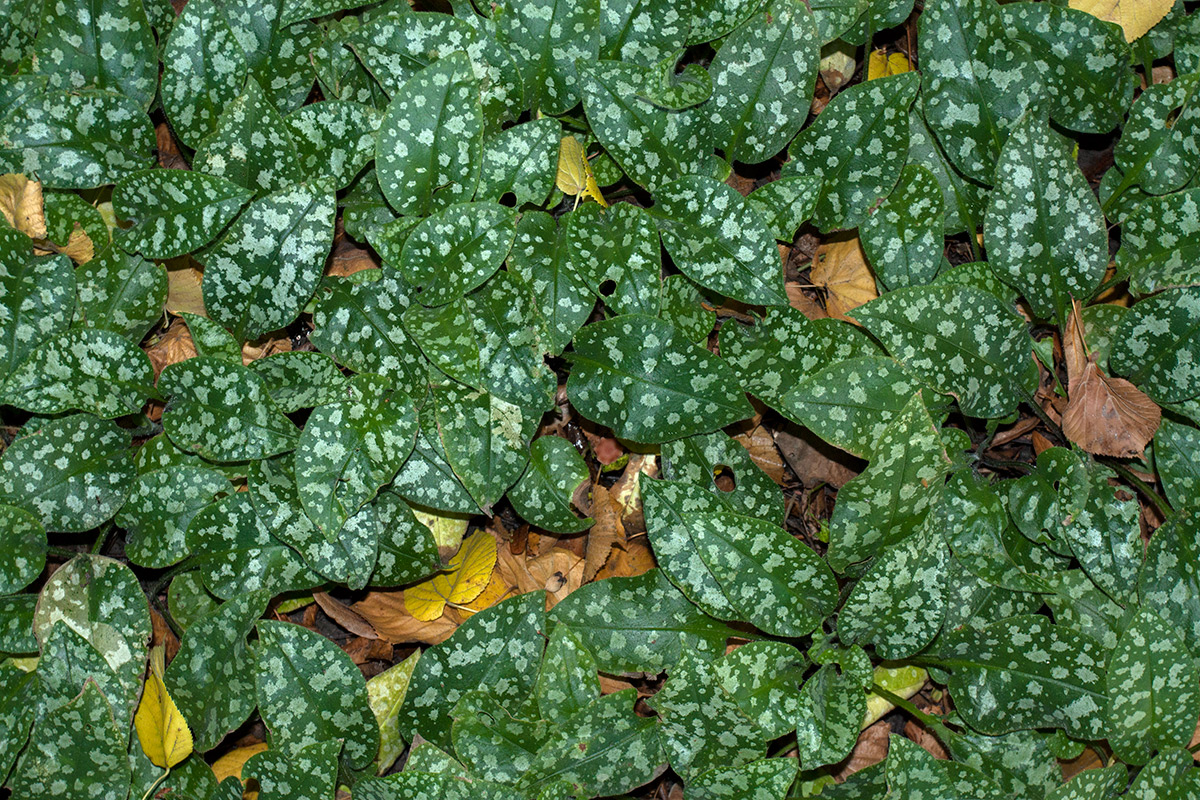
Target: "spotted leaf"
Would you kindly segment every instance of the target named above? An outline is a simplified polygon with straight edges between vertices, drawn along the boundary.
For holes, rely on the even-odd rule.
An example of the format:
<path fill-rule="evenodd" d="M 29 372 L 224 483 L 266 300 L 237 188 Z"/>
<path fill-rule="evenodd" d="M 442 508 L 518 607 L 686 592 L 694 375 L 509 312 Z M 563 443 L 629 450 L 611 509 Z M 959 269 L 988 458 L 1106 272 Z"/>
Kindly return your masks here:
<path fill-rule="evenodd" d="M 581 274 L 570 255 L 567 240 L 567 228 L 545 212 L 533 211 L 523 214 L 517 224 L 513 248 L 508 260 L 508 269 L 520 277 L 532 292 L 535 303 L 547 320 L 545 343 L 550 352 L 557 354 L 562 351 L 585 322 L 595 304 L 592 286 Z"/>
<path fill-rule="evenodd" d="M 510 49 L 524 82 L 526 105 L 549 114 L 562 114 L 579 103 L 578 77 L 576 71 L 576 60 L 591 62 L 598 58 L 601 41 L 599 26 L 600 0 L 525 0 L 521 2 L 499 2 L 493 11 L 497 39 Z"/>
<path fill-rule="evenodd" d="M 902 171 L 896 187 L 862 224 L 860 234 L 863 250 L 881 282 L 892 289 L 928 284 L 937 273 L 942 258 L 944 222 L 942 189 L 933 173 L 921 165 L 908 165 Z"/>
<path fill-rule="evenodd" d="M 590 517 L 580 518 L 572 508 L 576 492 L 591 479 L 587 467 L 575 446 L 562 438 L 553 436 L 543 436 L 534 440 L 530 448 L 530 460 L 525 472 L 507 495 L 518 513 L 533 524 L 548 531 L 571 533 L 587 529 L 594 522 Z"/>
<path fill-rule="evenodd" d="M 426 306 L 439 306 L 454 300 L 483 283 L 497 271 L 509 253 L 515 234 L 516 213 L 494 201 L 452 205 L 419 223 L 406 240 L 399 265 L 405 276 L 412 284 L 416 299 Z"/>
<path fill-rule="evenodd" d="M 229 180 L 259 195 L 279 191 L 293 184 L 318 177 L 302 168 L 298 149 L 282 116 L 255 80 L 251 77 L 246 84 L 245 91 L 226 105 L 217 121 L 216 129 L 199 144 L 193 160 L 194 169 Z"/>
<path fill-rule="evenodd" d="M 115 246 L 110 246 L 77 269 L 78 306 L 76 310 L 76 324 L 113 331 L 135 344 L 140 342 L 157 320 L 161 319 L 168 290 L 167 274 L 162 267 L 136 255 L 126 254 Z"/>
<path fill-rule="evenodd" d="M 52 340 L 68 329 L 75 312 L 76 294 L 75 272 L 67 256 L 57 255 L 50 258 L 17 258 L 9 265 L 7 257 L 0 269 L 0 304 L 5 310 L 0 316 L 0 374 L 8 376 L 43 343 Z M 10 251 L 6 245 L 0 249 L 18 256 L 19 250 L 14 246 Z"/>
<path fill-rule="evenodd" d="M 10 505 L 0 505 L 0 584 L 0 594 L 16 593 L 34 581 L 44 568 L 47 549 L 46 531 L 37 518 L 27 510 Z"/>
<path fill-rule="evenodd" d="M 303 175 L 309 180 L 328 180 L 338 191 L 349 185 L 371 159 L 376 134 L 381 122 L 381 114 L 370 106 L 347 100 L 329 100 L 304 106 L 287 116 L 285 121 L 298 155 L 298 162 Z"/>
<path fill-rule="evenodd" d="M 1176 402 L 1189 399 L 1200 393 L 1200 287 L 1164 291 L 1138 303 L 1123 318 L 1114 335 L 1110 364 L 1114 371 L 1127 377 L 1160 403 Z"/>
<path fill-rule="evenodd" d="M 198 511 L 212 502 L 218 494 L 232 490 L 229 481 L 218 472 L 200 467 L 177 467 L 167 470 L 157 470 L 139 475 L 125 504 L 117 516 L 117 523 L 126 529 L 126 552 L 133 563 L 153 568 L 163 568 L 176 563 L 188 555 L 185 533 L 191 520 Z"/>
<path fill-rule="evenodd" d="M 562 125 L 552 118 L 545 117 L 516 125 L 491 135 L 483 142 L 481 174 L 476 199 L 500 201 L 508 192 L 513 194 L 515 205 L 519 208 L 526 203 L 544 204 L 553 186 Z"/>

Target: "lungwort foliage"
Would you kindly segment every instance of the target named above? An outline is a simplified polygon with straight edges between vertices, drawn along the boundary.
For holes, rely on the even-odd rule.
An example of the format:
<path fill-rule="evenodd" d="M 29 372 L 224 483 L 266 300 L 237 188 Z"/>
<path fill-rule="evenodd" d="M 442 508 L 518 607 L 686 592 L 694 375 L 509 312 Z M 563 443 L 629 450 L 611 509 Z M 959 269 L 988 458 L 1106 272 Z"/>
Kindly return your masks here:
<path fill-rule="evenodd" d="M 691 798 L 905 797 L 1184 798 L 1200 793 L 1188 747 L 1200 712 L 1200 20 L 1183 2 L 913 0 L 512 0 L 411 4 L 398 0 L 4 0 L 0 8 L 0 630 L 0 782 L 15 799 L 293 799 L 650 797 L 668 780 Z M 886 761 L 830 787 L 862 730 L 897 705 L 921 718 L 949 761 L 895 735 Z M 1058 763 L 1087 748 L 1108 765 L 1062 785 Z M 907 700 L 930 685 L 942 702 L 931 716 Z"/>

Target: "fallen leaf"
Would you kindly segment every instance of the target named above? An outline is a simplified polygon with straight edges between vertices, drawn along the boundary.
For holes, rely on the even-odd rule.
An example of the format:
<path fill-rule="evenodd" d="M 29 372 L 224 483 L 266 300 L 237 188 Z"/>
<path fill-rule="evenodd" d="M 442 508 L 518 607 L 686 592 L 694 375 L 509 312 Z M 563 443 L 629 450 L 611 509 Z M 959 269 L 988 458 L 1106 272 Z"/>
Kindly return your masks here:
<path fill-rule="evenodd" d="M 803 485 L 810 488 L 822 484 L 828 484 L 839 489 L 861 471 L 859 459 L 826 443 L 807 429 L 787 425 L 776 430 L 774 439 L 781 455 Z"/>
<path fill-rule="evenodd" d="M 583 584 L 584 559 L 562 548 L 555 548 L 533 559 L 513 554 L 504 547 L 497 557 L 496 571 L 512 590 L 510 594 L 523 594 L 534 591 L 546 591 L 547 610 Z"/>
<path fill-rule="evenodd" d="M 252 361 L 282 352 L 288 352 L 292 350 L 291 341 L 286 331 L 281 330 L 266 334 L 258 339 L 244 343 L 242 347 L 242 357 L 243 365 L 249 365 Z"/>
<path fill-rule="evenodd" d="M 344 277 L 369 269 L 379 269 L 380 265 L 371 254 L 370 250 L 362 247 L 352 246 L 343 241 L 335 250 L 331 257 L 325 273 L 328 276 Z"/>
<path fill-rule="evenodd" d="M 818 302 L 807 295 L 799 284 L 790 282 L 785 285 L 785 290 L 790 306 L 800 311 L 810 320 L 828 318 L 829 314 Z"/>
<path fill-rule="evenodd" d="M 463 606 L 477 598 L 487 586 L 497 559 L 496 541 L 488 531 L 480 530 L 465 540 L 457 554 L 452 558 L 444 571 L 405 590 L 404 599 L 406 608 L 417 620 L 432 621 L 443 615 L 446 605 Z"/>
<path fill-rule="evenodd" d="M 10 226 L 35 239 L 44 239 L 47 235 L 42 186 L 39 182 L 30 180 L 26 176 L 18 174 L 0 175 L 0 211 Z"/>
<path fill-rule="evenodd" d="M 812 283 L 826 291 L 825 307 L 830 317 L 852 322 L 845 314 L 878 296 L 875 279 L 871 272 L 857 236 L 841 234 L 822 245 L 814 259 L 811 274 Z"/>
<path fill-rule="evenodd" d="M 94 258 L 95 250 L 93 242 L 80 225 L 76 222 L 65 246 L 61 247 L 58 251 L 72 259 L 77 264 L 82 264 Z"/>
<path fill-rule="evenodd" d="M 1062 429 L 1067 438 L 1089 453 L 1125 458 L 1140 457 L 1157 430 L 1161 420 L 1161 409 L 1144 393 L 1127 380 L 1105 375 L 1097 363 L 1095 355 L 1088 353 L 1080 313 L 1080 304 L 1076 301 L 1065 330 L 1063 340 L 1064 360 L 1067 366 L 1069 399 L 1062 420 Z"/>
<path fill-rule="evenodd" d="M 819 83 L 810 108 L 811 113 L 815 115 L 821 112 L 837 92 L 849 83 L 857 69 L 856 48 L 838 39 L 822 48 L 819 66 Z"/>
<path fill-rule="evenodd" d="M 159 336 L 154 343 L 144 349 L 153 367 L 156 380 L 166 366 L 194 357 L 198 355 L 189 330 L 182 319 L 175 319 L 163 334 Z"/>
<path fill-rule="evenodd" d="M 214 775 L 218 783 L 231 776 L 241 780 L 242 769 L 247 761 L 253 756 L 268 749 L 266 742 L 257 742 L 237 747 L 224 754 L 211 764 Z"/>
<path fill-rule="evenodd" d="M 911 64 L 904 53 L 898 52 L 887 54 L 884 49 L 877 49 L 872 51 L 868 60 L 867 81 L 911 71 Z"/>
<path fill-rule="evenodd" d="M 888 721 L 880 720 L 861 732 L 855 745 L 848 757 L 841 764 L 841 769 L 834 773 L 835 780 L 843 782 L 855 773 L 880 762 L 887 756 L 889 739 L 891 729 Z"/>
<path fill-rule="evenodd" d="M 355 664 L 360 667 L 373 661 L 381 661 L 390 663 L 394 655 L 394 649 L 392 644 L 380 638 L 369 639 L 361 637 L 352 637 L 339 645 Z"/>
<path fill-rule="evenodd" d="M 418 620 L 409 613 L 405 607 L 403 591 L 398 590 L 370 591 L 363 599 L 352 606 L 353 610 L 369 622 L 379 635 L 393 644 L 415 643 L 436 644 L 448 638 L 458 626 L 456 621 L 443 616 L 431 621 Z"/>
<path fill-rule="evenodd" d="M 367 639 L 379 639 L 378 634 L 370 624 L 360 615 L 338 600 L 323 592 L 314 592 L 313 598 L 319 607 L 335 622 L 341 627 L 354 635 Z"/>
<path fill-rule="evenodd" d="M 590 197 L 595 200 L 603 207 L 609 206 L 601 193 L 582 145 L 575 137 L 568 135 L 561 138 L 556 180 L 556 186 L 565 194 L 576 197 L 576 206 L 583 197 Z"/>
<path fill-rule="evenodd" d="M 372 678 L 366 682 L 369 705 L 379 725 L 381 742 L 375 763 L 376 774 L 381 774 L 389 769 L 404 750 L 405 744 L 399 730 L 398 716 L 421 651 L 418 650 L 404 660 Z"/>
<path fill-rule="evenodd" d="M 584 582 L 591 581 L 608 560 L 614 544 L 618 541 L 624 541 L 624 531 L 618 506 L 607 489 L 597 484 L 593 489 L 592 513 L 596 522 L 588 532 L 583 577 Z"/>
<path fill-rule="evenodd" d="M 145 683 L 140 703 L 134 718 L 135 727 L 141 747 L 151 763 L 163 769 L 169 769 L 182 761 L 193 751 L 193 738 L 186 721 L 168 692 L 162 678 L 164 667 L 164 647 L 155 647 L 150 650 L 150 671 Z"/>
<path fill-rule="evenodd" d="M 737 434 L 733 438 L 747 450 L 753 462 L 769 476 L 776 484 L 782 484 L 785 479 L 785 470 L 784 463 L 770 431 L 760 424 L 748 431 Z"/>
<path fill-rule="evenodd" d="M 1102 20 L 1115 23 L 1122 28 L 1126 41 L 1131 43 L 1143 36 L 1169 13 L 1174 4 L 1174 0 L 1069 0 L 1068 7 L 1086 12 Z"/>
<path fill-rule="evenodd" d="M 414 514 L 419 522 L 425 525 L 430 531 L 438 548 L 440 556 L 445 560 L 454 555 L 460 548 L 469 526 L 469 518 L 464 516 L 446 515 L 414 509 Z"/>
<path fill-rule="evenodd" d="M 904 726 L 904 735 L 937 759 L 944 760 L 949 760 L 949 752 L 937 737 L 924 726 L 913 720 L 908 720 Z"/>
<path fill-rule="evenodd" d="M 166 262 L 168 282 L 168 294 L 165 307 L 168 312 L 178 315 L 185 312 L 207 317 L 207 313 L 203 302 L 201 287 L 202 272 L 188 256 Z"/>

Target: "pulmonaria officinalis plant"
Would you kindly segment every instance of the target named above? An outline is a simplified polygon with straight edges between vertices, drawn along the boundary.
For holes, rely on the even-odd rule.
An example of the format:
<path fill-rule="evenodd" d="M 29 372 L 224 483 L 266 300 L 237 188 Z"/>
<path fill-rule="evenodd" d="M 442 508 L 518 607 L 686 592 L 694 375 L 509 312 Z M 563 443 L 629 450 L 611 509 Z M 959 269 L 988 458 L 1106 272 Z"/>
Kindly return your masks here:
<path fill-rule="evenodd" d="M 939 0 L 502 0 L 493 3 L 336 0 L 12 0 L 0 12 L 0 419 L 0 791 L 15 799 L 304 800 L 654 798 L 1190 798 L 1200 794 L 1190 747 L 1200 714 L 1200 20 L 1188 4 Z"/>

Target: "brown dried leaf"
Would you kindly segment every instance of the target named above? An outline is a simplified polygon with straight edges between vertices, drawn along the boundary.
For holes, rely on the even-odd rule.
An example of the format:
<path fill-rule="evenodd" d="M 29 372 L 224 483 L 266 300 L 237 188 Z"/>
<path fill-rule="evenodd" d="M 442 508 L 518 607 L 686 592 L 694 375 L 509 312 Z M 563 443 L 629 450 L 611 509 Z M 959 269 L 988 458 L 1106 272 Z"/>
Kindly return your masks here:
<path fill-rule="evenodd" d="M 858 740 L 847 759 L 842 762 L 840 770 L 833 775 L 836 781 L 843 782 L 852 774 L 882 761 L 887 756 L 890 731 L 890 726 L 885 720 L 879 720 L 860 733 Z"/>
<path fill-rule="evenodd" d="M 367 621 L 381 637 L 394 644 L 417 642 L 428 644 L 436 644 L 448 638 L 457 627 L 457 623 L 445 615 L 433 621 L 425 622 L 416 619 L 405 609 L 402 591 L 395 590 L 369 592 L 364 599 L 353 605 L 352 609 Z"/>
<path fill-rule="evenodd" d="M 11 226 L 33 239 L 44 239 L 47 235 L 47 228 L 45 219 L 42 186 L 39 182 L 30 180 L 26 176 L 18 174 L 0 175 L 0 212 Z"/>
<path fill-rule="evenodd" d="M 248 365 L 253 361 L 276 353 L 292 351 L 290 338 L 284 329 L 266 334 L 258 339 L 244 343 L 242 347 L 242 355 L 243 365 Z"/>
<path fill-rule="evenodd" d="M 1089 361 L 1080 380 L 1073 382 L 1070 399 L 1062 422 L 1063 433 L 1073 442 L 1089 453 L 1125 458 L 1141 456 L 1157 429 L 1161 420 L 1161 410 L 1150 398 L 1126 379 L 1106 377 L 1094 361 Z"/>
<path fill-rule="evenodd" d="M 185 256 L 166 263 L 168 280 L 168 294 L 165 306 L 168 312 L 176 315 L 186 312 L 207 317 L 201 290 L 202 272 L 189 257 Z"/>
<path fill-rule="evenodd" d="M 904 728 L 904 735 L 913 741 L 937 759 L 949 760 L 949 752 L 937 737 L 926 728 L 913 720 L 908 720 Z"/>
<path fill-rule="evenodd" d="M 809 319 L 822 319 L 830 316 L 818 302 L 804 293 L 800 285 L 796 283 L 788 282 L 784 287 L 791 307 L 800 311 Z"/>
<path fill-rule="evenodd" d="M 176 319 L 154 343 L 144 350 L 150 359 L 157 379 L 163 369 L 168 365 L 194 357 L 198 355 L 189 331 L 182 319 Z"/>
<path fill-rule="evenodd" d="M 618 541 L 624 542 L 625 534 L 620 511 L 609 491 L 598 484 L 593 489 L 592 513 L 596 522 L 587 534 L 587 542 L 583 581 L 588 582 L 594 579 L 596 574 L 608 560 L 614 544 Z"/>
<path fill-rule="evenodd" d="M 635 538 L 627 538 L 625 542 L 615 544 L 610 557 L 603 568 L 596 574 L 596 579 L 600 580 L 612 577 L 631 577 L 643 574 L 657 565 L 653 553 L 645 536 L 640 535 Z"/>
<path fill-rule="evenodd" d="M 808 488 L 825 483 L 839 489 L 861 471 L 860 460 L 824 442 L 807 429 L 789 426 L 775 431 L 774 440 L 781 455 L 800 481 Z"/>
<path fill-rule="evenodd" d="M 785 479 L 785 472 L 784 463 L 770 431 L 760 424 L 746 432 L 738 434 L 732 437 L 737 441 L 747 450 L 755 464 L 767 474 L 778 484 L 782 484 Z"/>
<path fill-rule="evenodd" d="M 322 611 L 341 627 L 347 631 L 359 637 L 372 640 L 379 638 L 378 634 L 367 620 L 340 601 L 323 592 L 313 592 L 313 598 Z"/>
<path fill-rule="evenodd" d="M 379 264 L 368 249 L 347 244 L 343 242 L 337 248 L 331 257 L 325 273 L 328 276 L 347 276 L 363 270 L 380 268 Z"/>
<path fill-rule="evenodd" d="M 371 639 L 360 637 L 354 637 L 340 645 L 355 664 L 359 666 L 372 661 L 383 661 L 390 662 L 394 655 L 392 644 L 379 638 Z"/>
<path fill-rule="evenodd" d="M 496 571 L 513 590 L 510 594 L 522 594 L 533 591 L 546 591 L 547 611 L 583 583 L 584 559 L 562 548 L 556 547 L 535 558 L 527 558 L 522 555 L 514 555 L 506 548 L 501 548 L 497 555 Z"/>
<path fill-rule="evenodd" d="M 825 306 L 829 316 L 852 322 L 845 314 L 878 296 L 874 277 L 871 272 L 857 236 L 839 235 L 828 241 L 818 250 L 810 273 L 812 282 L 827 292 Z"/>

